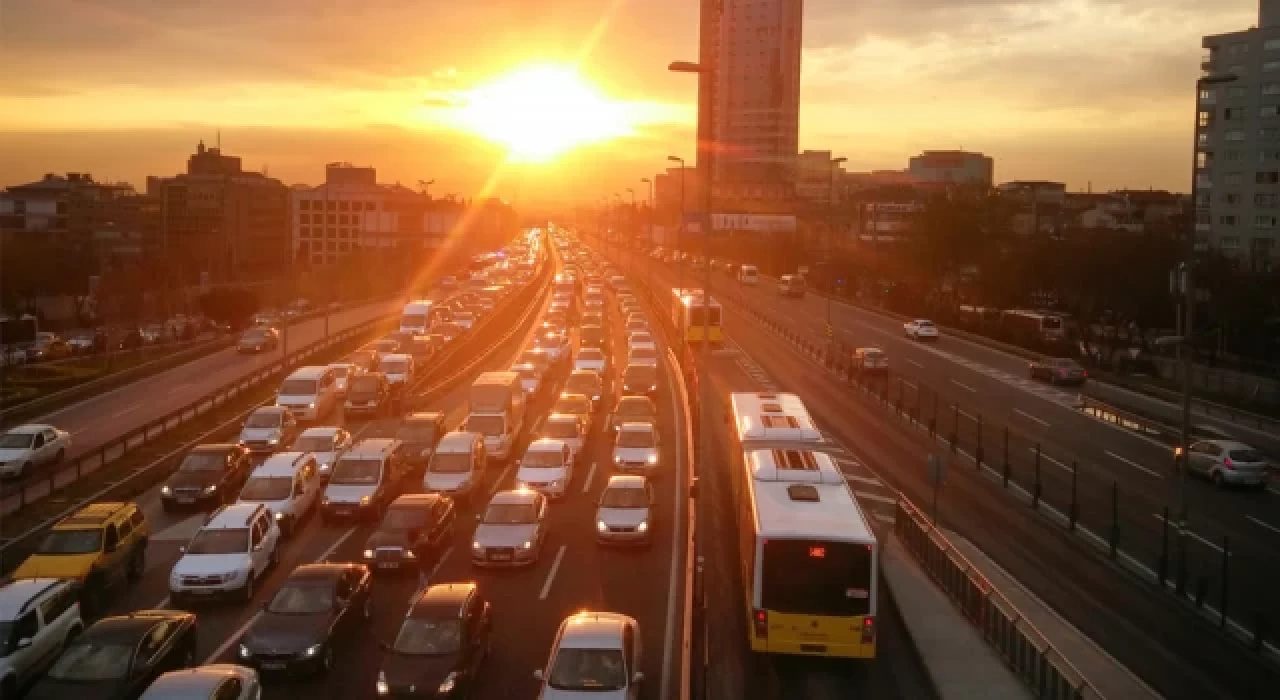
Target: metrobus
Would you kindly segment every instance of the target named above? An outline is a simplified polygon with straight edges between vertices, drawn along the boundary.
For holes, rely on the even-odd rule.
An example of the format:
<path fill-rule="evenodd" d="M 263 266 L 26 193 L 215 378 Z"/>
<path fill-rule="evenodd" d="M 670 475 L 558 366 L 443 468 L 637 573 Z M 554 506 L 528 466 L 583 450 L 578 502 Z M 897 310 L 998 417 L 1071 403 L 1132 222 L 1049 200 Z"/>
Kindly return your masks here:
<path fill-rule="evenodd" d="M 1001 324 L 1005 327 L 1025 334 L 1034 335 L 1049 340 L 1060 340 L 1065 338 L 1065 323 L 1063 317 L 1059 314 L 1036 311 L 1014 309 L 1001 311 Z"/>
<path fill-rule="evenodd" d="M 671 317 L 676 337 L 688 344 L 701 343 L 704 339 L 704 327 L 710 342 L 714 345 L 722 344 L 724 337 L 722 325 L 722 306 L 713 298 L 707 299 L 700 288 L 676 288 L 672 290 Z"/>
<path fill-rule="evenodd" d="M 430 300 L 414 300 L 407 303 L 403 309 L 399 327 L 399 331 L 421 335 L 427 334 L 431 326 L 438 321 L 451 321 L 452 315 L 447 305 L 443 304 L 438 305 Z"/>
<path fill-rule="evenodd" d="M 732 493 L 736 516 L 740 565 L 744 583 L 748 641 L 753 651 L 774 654 L 864 659 L 875 659 L 879 543 L 844 477 L 828 452 L 834 447 L 823 439 L 802 401 L 792 393 L 734 393 L 730 395 L 736 443 L 730 456 Z"/>

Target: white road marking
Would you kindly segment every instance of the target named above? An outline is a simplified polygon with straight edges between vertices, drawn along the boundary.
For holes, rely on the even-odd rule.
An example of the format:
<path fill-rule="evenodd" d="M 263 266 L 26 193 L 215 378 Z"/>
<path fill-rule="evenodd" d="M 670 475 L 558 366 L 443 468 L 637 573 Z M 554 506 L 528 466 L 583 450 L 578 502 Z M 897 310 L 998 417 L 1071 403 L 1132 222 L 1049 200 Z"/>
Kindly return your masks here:
<path fill-rule="evenodd" d="M 950 382 L 972 393 L 976 393 L 976 389 L 955 379 L 951 379 Z"/>
<path fill-rule="evenodd" d="M 583 494 L 589 493 L 597 466 L 597 462 L 593 461 L 590 466 L 582 490 Z"/>
<path fill-rule="evenodd" d="M 1252 522 L 1260 526 L 1270 530 L 1280 535 L 1280 527 L 1271 524 L 1261 520 L 1251 515 L 1246 515 L 1246 518 Z"/>
<path fill-rule="evenodd" d="M 433 581 L 445 561 L 454 551 L 455 547 L 451 544 L 448 549 L 440 556 L 428 575 L 428 582 Z"/>
<path fill-rule="evenodd" d="M 879 495 L 864 491 L 855 490 L 854 493 L 858 498 L 868 499 L 876 502 L 896 505 L 896 499 Z"/>
<path fill-rule="evenodd" d="M 1223 549 L 1218 545 L 1198 534 L 1188 528 L 1182 528 L 1170 519 L 1169 524 L 1176 531 L 1184 532 L 1189 536 L 1197 540 L 1220 553 L 1223 553 Z M 1165 520 L 1163 514 L 1159 513 L 1152 513 L 1153 517 L 1161 521 Z"/>
<path fill-rule="evenodd" d="M 1040 454 L 1041 458 L 1068 472 L 1074 471 L 1070 466 L 1050 456 L 1042 450 Z M 1028 451 L 1034 454 L 1037 450 L 1033 447 L 1028 449 Z"/>
<path fill-rule="evenodd" d="M 227 652 L 231 645 L 237 642 L 262 616 L 262 612 L 260 608 L 239 628 L 222 642 L 204 661 L 204 665 L 215 663 Z M 321 555 L 316 558 L 314 562 L 322 562 L 326 560 L 357 530 L 353 527 L 349 529 L 333 542 Z"/>
<path fill-rule="evenodd" d="M 876 486 L 883 486 L 882 482 L 878 479 L 870 477 L 866 477 L 858 475 L 846 473 L 844 476 L 846 480 L 855 481 L 866 484 Z"/>
<path fill-rule="evenodd" d="M 908 358 L 903 358 L 905 362 L 909 364 L 918 368 L 923 368 L 922 363 L 913 360 Z"/>
<path fill-rule="evenodd" d="M 1156 478 L 1164 478 L 1161 474 L 1153 470 L 1139 464 L 1131 460 L 1110 451 L 1105 451 L 1106 454 L 1139 470 L 1144 472 Z"/>
<path fill-rule="evenodd" d="M 1039 424 L 1043 427 L 1049 427 L 1050 424 L 1046 421 L 1035 416 L 1018 408 L 1012 408 L 1013 412 L 1018 414 L 1027 419 Z"/>
<path fill-rule="evenodd" d="M 566 550 L 566 545 L 561 545 L 559 549 L 548 573 L 547 578 L 540 592 L 539 599 L 546 600 L 548 596 L 554 580 L 559 568 Z"/>

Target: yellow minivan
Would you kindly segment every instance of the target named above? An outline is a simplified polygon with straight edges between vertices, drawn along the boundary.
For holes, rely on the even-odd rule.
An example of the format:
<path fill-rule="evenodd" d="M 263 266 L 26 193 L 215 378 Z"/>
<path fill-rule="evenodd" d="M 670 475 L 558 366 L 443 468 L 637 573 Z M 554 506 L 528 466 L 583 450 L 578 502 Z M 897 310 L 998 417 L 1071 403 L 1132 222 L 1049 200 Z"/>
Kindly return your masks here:
<path fill-rule="evenodd" d="M 14 571 L 13 578 L 57 578 L 78 580 L 83 586 L 82 601 L 91 608 L 103 602 L 107 591 L 118 584 L 140 580 L 144 569 L 149 527 L 140 509 L 133 502 L 102 502 L 88 505 L 54 525 L 35 551 Z"/>

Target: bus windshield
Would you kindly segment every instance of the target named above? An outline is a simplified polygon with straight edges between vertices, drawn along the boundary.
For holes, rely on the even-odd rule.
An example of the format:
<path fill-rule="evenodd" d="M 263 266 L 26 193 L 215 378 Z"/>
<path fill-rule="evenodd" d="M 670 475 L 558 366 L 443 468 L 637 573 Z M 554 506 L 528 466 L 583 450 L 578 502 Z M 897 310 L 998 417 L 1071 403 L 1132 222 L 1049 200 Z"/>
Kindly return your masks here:
<path fill-rule="evenodd" d="M 872 571 L 872 550 L 870 545 L 858 543 L 771 539 L 764 544 L 761 571 L 761 597 L 763 609 L 779 613 L 836 616 L 859 616 L 869 614 L 871 609 Z"/>

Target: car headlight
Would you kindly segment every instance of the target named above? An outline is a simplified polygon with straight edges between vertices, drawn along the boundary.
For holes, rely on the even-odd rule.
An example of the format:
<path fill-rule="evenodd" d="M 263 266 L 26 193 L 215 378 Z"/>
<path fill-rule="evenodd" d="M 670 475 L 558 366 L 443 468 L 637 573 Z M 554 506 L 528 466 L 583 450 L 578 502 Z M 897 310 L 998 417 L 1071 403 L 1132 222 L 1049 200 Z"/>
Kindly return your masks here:
<path fill-rule="evenodd" d="M 441 683 L 437 690 L 437 693 L 442 695 L 450 693 L 454 688 L 457 676 L 457 672 L 450 672 Z"/>
<path fill-rule="evenodd" d="M 217 491 L 218 487 L 215 483 L 207 486 L 203 489 L 203 493 L 207 495 L 207 494 L 211 494 Z"/>
<path fill-rule="evenodd" d="M 378 695 L 385 695 L 389 694 L 389 686 L 386 680 L 385 673 L 380 670 L 377 680 L 375 684 L 375 688 Z"/>
<path fill-rule="evenodd" d="M 514 488 L 517 490 L 526 489 L 528 488 L 528 484 L 520 479 L 516 479 L 514 482 Z"/>
<path fill-rule="evenodd" d="M 321 649 L 321 644 L 314 644 L 309 647 L 303 651 L 302 656 L 305 658 L 311 658 L 317 656 Z"/>
<path fill-rule="evenodd" d="M 615 454 L 613 458 L 614 463 L 617 465 L 623 464 L 624 460 L 622 456 Z"/>
<path fill-rule="evenodd" d="M 596 524 L 596 528 L 599 533 L 604 533 L 608 531 L 608 527 L 606 523 L 602 520 L 598 520 Z"/>
<path fill-rule="evenodd" d="M 560 488 L 563 484 L 563 480 L 557 479 L 550 482 L 549 487 L 553 489 Z"/>
<path fill-rule="evenodd" d="M 648 464 L 657 464 L 658 460 L 658 455 L 650 455 L 647 459 Z"/>
<path fill-rule="evenodd" d="M 310 409 L 314 409 L 316 408 L 316 404 L 313 402 L 312 402 L 308 404 L 308 408 Z"/>
<path fill-rule="evenodd" d="M 481 543 L 477 541 L 473 541 L 471 546 L 472 546 L 473 551 L 480 551 L 484 548 Z"/>
<path fill-rule="evenodd" d="M 245 644 L 241 643 L 238 647 L 238 653 L 240 658 L 245 659 L 249 658 L 252 655 L 250 650 Z"/>
<path fill-rule="evenodd" d="M 274 518 L 277 522 L 282 521 L 284 517 L 284 513 L 282 512 L 275 512 L 274 514 Z"/>
<path fill-rule="evenodd" d="M 639 533 L 643 533 L 647 531 L 648 527 L 647 521 L 643 521 L 637 525 L 636 530 Z"/>
<path fill-rule="evenodd" d="M 530 550 L 533 546 L 532 540 L 528 540 L 521 544 L 521 548 L 525 550 Z"/>
<path fill-rule="evenodd" d="M 161 493 L 162 495 L 167 496 L 172 495 L 172 490 L 170 486 L 166 485 L 162 486 Z"/>
<path fill-rule="evenodd" d="M 359 505 L 368 505 L 371 501 L 370 496 L 361 496 L 359 500 Z"/>
<path fill-rule="evenodd" d="M 321 502 L 321 506 L 323 507 L 331 505 L 331 501 L 328 497 L 324 497 Z"/>
<path fill-rule="evenodd" d="M 374 551 L 371 549 L 365 549 L 362 553 L 363 558 L 368 559 L 374 559 Z"/>
<path fill-rule="evenodd" d="M 281 439 L 277 436 L 278 437 L 273 437 L 269 438 L 267 442 L 271 445 L 275 445 L 279 444 L 280 440 Z"/>
<path fill-rule="evenodd" d="M 412 549 L 407 548 L 403 550 L 403 558 L 408 559 L 416 559 L 416 555 Z"/>

